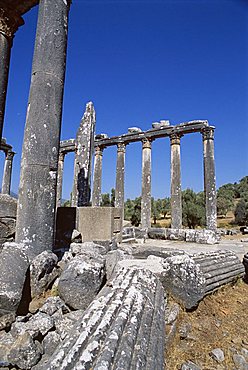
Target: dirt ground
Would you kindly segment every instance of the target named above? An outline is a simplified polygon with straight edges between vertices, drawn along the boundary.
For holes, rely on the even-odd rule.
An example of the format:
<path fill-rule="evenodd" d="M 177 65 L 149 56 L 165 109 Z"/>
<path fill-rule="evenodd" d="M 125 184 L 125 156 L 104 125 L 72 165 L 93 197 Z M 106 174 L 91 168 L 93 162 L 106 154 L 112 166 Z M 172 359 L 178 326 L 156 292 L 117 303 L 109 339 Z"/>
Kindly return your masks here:
<path fill-rule="evenodd" d="M 203 370 L 232 370 L 237 369 L 233 361 L 233 353 L 240 353 L 241 349 L 244 351 L 248 350 L 248 284 L 241 280 L 234 284 L 226 286 L 211 295 L 207 296 L 199 305 L 197 309 L 191 312 L 181 311 L 178 321 L 176 336 L 171 348 L 166 355 L 166 369 L 171 370 L 181 369 L 181 365 L 185 362 L 189 360 L 193 362 Z M 209 354 L 212 350 L 218 348 L 224 350 L 225 359 L 219 365 Z M 180 328 L 185 328 L 189 331 L 185 339 L 180 338 Z"/>

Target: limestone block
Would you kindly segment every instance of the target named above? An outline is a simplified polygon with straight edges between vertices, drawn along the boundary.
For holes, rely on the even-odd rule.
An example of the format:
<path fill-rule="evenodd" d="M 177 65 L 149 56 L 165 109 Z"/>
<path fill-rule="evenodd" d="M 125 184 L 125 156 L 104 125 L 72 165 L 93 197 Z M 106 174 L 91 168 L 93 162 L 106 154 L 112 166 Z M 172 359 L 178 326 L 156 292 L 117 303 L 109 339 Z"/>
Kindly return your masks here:
<path fill-rule="evenodd" d="M 65 302 L 68 306 L 74 309 L 86 309 L 89 304 L 95 297 L 99 291 L 102 285 L 105 274 L 105 263 L 103 258 L 99 255 L 95 256 L 95 258 L 90 258 L 85 255 L 82 256 L 78 255 L 71 260 L 66 266 L 60 277 L 58 285 L 58 289 L 59 295 Z"/>
<path fill-rule="evenodd" d="M 94 256 L 99 254 L 101 255 L 105 255 L 108 251 L 107 247 L 97 244 L 93 242 L 86 242 L 82 243 L 72 243 L 70 246 L 69 252 L 71 252 L 73 256 L 80 255 L 85 255 Z"/>
<path fill-rule="evenodd" d="M 114 273 L 115 273 L 118 262 L 123 260 L 126 259 L 130 259 L 133 257 L 121 250 L 113 250 L 115 251 L 110 251 L 106 256 L 106 273 L 107 281 L 111 278 Z"/>
<path fill-rule="evenodd" d="M 176 229 L 166 228 L 166 239 L 171 240 L 179 240 L 184 241 L 186 237 L 186 234 L 185 229 Z"/>
<path fill-rule="evenodd" d="M 77 310 L 63 315 L 62 309 L 59 309 L 53 316 L 53 318 L 55 322 L 56 332 L 60 337 L 63 340 L 66 336 L 72 329 L 76 322 L 82 318 L 84 311 L 85 310 Z"/>
<path fill-rule="evenodd" d="M 155 256 L 164 258 L 171 257 L 175 255 L 182 255 L 186 253 L 182 250 L 175 249 L 171 248 L 166 248 L 163 246 L 158 246 L 150 245 L 147 243 L 144 244 L 141 244 L 132 248 L 132 255 L 136 258 L 146 258 L 150 255 L 154 255 Z"/>
<path fill-rule="evenodd" d="M 14 198 L 6 194 L 0 194 L 0 218 L 6 218 L 4 217 L 12 218 L 16 218 L 17 206 L 17 199 Z"/>
<path fill-rule="evenodd" d="M 55 351 L 50 360 L 42 369 L 50 370 L 61 369 L 59 370 L 80 368 L 97 370 L 104 369 L 120 369 L 124 370 L 133 369 L 145 369 L 162 370 L 164 366 L 164 333 L 165 329 L 164 316 L 164 291 L 160 282 L 150 271 L 130 269 L 123 269 L 108 285 L 103 288 L 98 296 L 90 305 L 59 347 Z"/>
<path fill-rule="evenodd" d="M 0 366 L 6 367 L 10 365 L 10 363 L 8 360 L 8 356 L 10 349 L 12 345 L 15 341 L 14 337 L 8 332 L 7 334 L 5 331 L 1 331 L 0 334 Z"/>
<path fill-rule="evenodd" d="M 36 297 L 40 295 L 48 289 L 52 282 L 56 279 L 59 274 L 59 270 L 57 266 L 58 259 L 56 255 L 50 251 L 44 251 L 36 257 L 33 260 L 30 266 L 30 278 L 31 294 L 32 298 Z"/>
<path fill-rule="evenodd" d="M 66 305 L 65 303 L 60 297 L 56 296 L 55 297 L 51 297 L 47 298 L 47 299 L 43 305 L 39 310 L 39 311 L 48 315 L 51 316 L 57 311 L 62 308 L 62 312 L 65 313 L 69 313 L 70 311 L 70 310 Z"/>
<path fill-rule="evenodd" d="M 41 356 L 41 353 L 40 346 L 35 343 L 32 338 L 30 334 L 26 332 L 25 334 L 20 335 L 11 347 L 10 351 L 7 357 L 9 362 L 13 365 L 17 365 L 20 369 L 29 369 L 36 364 L 39 360 Z"/>
<path fill-rule="evenodd" d="M 16 222 L 14 218 L 0 218 L 0 244 L 2 244 L 9 240 L 13 240 L 14 238 Z"/>
<path fill-rule="evenodd" d="M 26 278 L 26 274 L 29 264 L 28 259 L 26 255 L 21 248 L 19 248 L 16 246 L 10 246 L 8 247 L 4 247 L 0 254 L 0 316 L 11 313 L 16 312 L 22 297 L 22 293 L 24 284 Z"/>
<path fill-rule="evenodd" d="M 156 239 L 165 240 L 166 238 L 165 229 L 163 228 L 148 228 L 148 238 L 152 239 Z"/>
<path fill-rule="evenodd" d="M 13 323 L 11 329 L 11 333 L 14 337 L 18 337 L 24 333 L 28 333 L 32 338 L 36 338 L 40 334 L 43 336 L 47 334 L 50 329 L 54 328 L 54 319 L 48 315 L 42 312 L 39 312 L 34 315 L 31 316 L 26 322 L 24 321 L 17 321 Z"/>

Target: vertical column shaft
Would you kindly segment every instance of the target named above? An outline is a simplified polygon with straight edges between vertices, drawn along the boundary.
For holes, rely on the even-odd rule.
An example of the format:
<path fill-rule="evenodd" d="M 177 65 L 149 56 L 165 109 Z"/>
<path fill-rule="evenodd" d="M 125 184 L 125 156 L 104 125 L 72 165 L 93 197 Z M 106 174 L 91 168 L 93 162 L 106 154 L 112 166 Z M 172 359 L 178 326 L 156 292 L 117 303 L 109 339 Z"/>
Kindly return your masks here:
<path fill-rule="evenodd" d="M 204 166 L 204 187 L 206 207 L 206 228 L 212 230 L 216 230 L 217 226 L 217 213 L 216 190 L 215 168 L 214 149 L 214 127 L 207 127 L 202 130 L 203 144 Z"/>
<path fill-rule="evenodd" d="M 14 34 L 20 25 L 24 23 L 22 18 L 16 14 L 14 10 L 7 10 L 0 6 L 0 144 L 1 142 L 3 125 L 5 108 L 7 90 L 9 71 L 10 55 L 11 51 L 12 41 Z"/>
<path fill-rule="evenodd" d="M 147 139 L 146 139 L 142 141 L 142 188 L 141 211 L 141 227 L 145 229 L 149 228 L 151 225 L 151 141 Z"/>
<path fill-rule="evenodd" d="M 94 172 L 94 181 L 93 186 L 92 203 L 92 207 L 99 207 L 101 203 L 101 196 L 102 176 L 102 161 L 103 149 L 102 147 L 98 147 L 95 149 L 95 153 Z"/>
<path fill-rule="evenodd" d="M 39 11 L 32 71 L 32 75 L 27 113 L 22 155 L 20 185 L 17 212 L 16 241 L 28 244 L 35 248 L 36 254 L 53 247 L 56 198 L 56 189 L 58 162 L 63 96 L 66 57 L 67 41 L 67 25 L 70 1 L 54 0 L 40 0 Z"/>
<path fill-rule="evenodd" d="M 56 207 L 61 207 L 62 191 L 63 178 L 64 162 L 65 153 L 61 152 L 59 154 L 58 166 L 57 183 L 57 188 L 56 203 Z"/>
<path fill-rule="evenodd" d="M 117 157 L 116 178 L 115 199 L 115 207 L 125 208 L 124 207 L 124 183 L 125 163 L 125 144 L 121 143 L 119 143 L 117 149 Z"/>
<path fill-rule="evenodd" d="M 8 151 L 6 154 L 5 160 L 3 177 L 2 184 L 2 194 L 10 194 L 11 180 L 12 174 L 12 170 L 13 158 L 15 154 L 14 152 Z"/>
<path fill-rule="evenodd" d="M 182 228 L 182 210 L 181 189 L 181 175 L 180 152 L 180 135 L 176 134 L 172 134 L 170 137 L 171 149 L 171 228 L 178 229 Z"/>

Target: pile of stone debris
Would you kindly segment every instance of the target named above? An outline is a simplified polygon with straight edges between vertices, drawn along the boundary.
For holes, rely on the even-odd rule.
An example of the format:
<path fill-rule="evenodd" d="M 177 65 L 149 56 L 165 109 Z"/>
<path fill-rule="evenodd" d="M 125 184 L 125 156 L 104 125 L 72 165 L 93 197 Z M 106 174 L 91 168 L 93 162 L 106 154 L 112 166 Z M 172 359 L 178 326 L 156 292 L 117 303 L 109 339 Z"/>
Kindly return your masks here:
<path fill-rule="evenodd" d="M 167 347 L 167 352 L 175 334 L 179 305 L 168 304 L 167 293 L 186 309 L 192 309 L 208 294 L 224 284 L 244 275 L 244 267 L 234 253 L 226 251 L 211 252 L 189 255 L 183 251 L 146 245 L 135 246 L 119 245 L 107 241 L 96 244 L 92 242 L 72 243 L 69 250 L 60 257 L 50 251 L 44 251 L 36 257 L 31 249 L 17 243 L 5 243 L 0 254 L 0 367 L 4 369 L 100 369 L 149 369 L 162 370 L 165 366 L 164 352 Z"/>

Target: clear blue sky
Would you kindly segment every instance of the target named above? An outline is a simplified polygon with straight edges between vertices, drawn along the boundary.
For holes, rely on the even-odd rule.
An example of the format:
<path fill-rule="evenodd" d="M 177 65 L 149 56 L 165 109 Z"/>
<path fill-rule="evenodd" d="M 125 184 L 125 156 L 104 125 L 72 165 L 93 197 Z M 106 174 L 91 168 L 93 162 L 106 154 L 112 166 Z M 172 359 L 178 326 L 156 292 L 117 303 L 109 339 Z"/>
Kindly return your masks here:
<path fill-rule="evenodd" d="M 128 127 L 137 126 L 145 130 L 150 128 L 152 122 L 162 119 L 168 119 L 174 124 L 195 119 L 206 119 L 216 127 L 215 142 L 217 187 L 225 183 L 237 181 L 248 173 L 248 0 L 171 0 L 95 1 L 73 0 L 70 13 L 67 66 L 61 139 L 74 138 L 87 101 L 94 101 L 97 117 L 96 132 L 113 136 L 127 132 Z M 16 193 L 18 188 L 21 151 L 30 81 L 38 6 L 25 15 L 25 25 L 19 29 L 14 40 L 12 53 L 8 94 L 4 130 L 4 135 L 17 153 L 14 162 L 12 189 Z M 182 166 L 182 188 L 190 187 L 197 191 L 203 190 L 202 148 L 201 134 L 194 134 L 182 138 L 181 144 Z M 157 197 L 169 196 L 170 180 L 170 155 L 169 140 L 161 139 L 153 143 L 152 160 L 152 196 Z M 126 197 L 140 196 L 141 190 L 141 145 L 138 143 L 127 146 L 126 165 Z M 104 150 L 103 163 L 103 192 L 109 191 L 115 184 L 116 148 L 112 148 Z M 73 175 L 73 155 L 69 154 L 65 161 L 65 171 L 63 191 L 63 197 L 68 198 L 71 190 Z M 4 154 L 0 154 L 0 171 L 2 176 Z"/>

